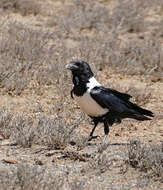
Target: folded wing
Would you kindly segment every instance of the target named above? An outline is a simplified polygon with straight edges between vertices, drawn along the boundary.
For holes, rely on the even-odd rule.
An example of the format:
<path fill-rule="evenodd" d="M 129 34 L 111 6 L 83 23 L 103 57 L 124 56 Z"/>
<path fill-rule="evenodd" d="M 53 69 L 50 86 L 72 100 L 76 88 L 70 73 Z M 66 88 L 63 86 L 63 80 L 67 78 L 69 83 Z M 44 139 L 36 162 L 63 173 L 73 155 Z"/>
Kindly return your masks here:
<path fill-rule="evenodd" d="M 91 97 L 101 106 L 104 108 L 108 108 L 111 112 L 116 113 L 118 117 L 123 118 L 133 118 L 139 120 L 150 120 L 150 118 L 145 116 L 148 116 L 153 117 L 153 113 L 151 111 L 144 109 L 129 101 L 129 99 L 132 97 L 128 94 L 122 93 L 112 89 L 103 87 L 104 86 L 100 86 L 92 89 L 90 93 Z"/>

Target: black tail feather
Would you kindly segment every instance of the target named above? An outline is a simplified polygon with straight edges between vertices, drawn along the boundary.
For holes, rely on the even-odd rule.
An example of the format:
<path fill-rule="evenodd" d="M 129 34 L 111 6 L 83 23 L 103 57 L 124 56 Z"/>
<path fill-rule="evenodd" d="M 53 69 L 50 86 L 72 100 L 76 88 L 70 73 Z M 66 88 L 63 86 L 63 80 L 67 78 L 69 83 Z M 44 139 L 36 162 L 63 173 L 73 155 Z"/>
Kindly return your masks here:
<path fill-rule="evenodd" d="M 150 120 L 152 119 L 148 117 L 143 115 L 137 114 L 132 114 L 131 118 L 141 121 Z"/>
<path fill-rule="evenodd" d="M 154 116 L 153 112 L 150 111 L 146 109 L 144 109 L 140 107 L 133 103 L 129 102 L 129 105 L 130 109 L 135 110 L 133 111 L 137 112 L 138 116 L 140 113 L 140 116 L 143 116 L 146 118 L 149 118 L 144 120 L 149 120 L 150 118 L 144 116 L 155 117 Z"/>

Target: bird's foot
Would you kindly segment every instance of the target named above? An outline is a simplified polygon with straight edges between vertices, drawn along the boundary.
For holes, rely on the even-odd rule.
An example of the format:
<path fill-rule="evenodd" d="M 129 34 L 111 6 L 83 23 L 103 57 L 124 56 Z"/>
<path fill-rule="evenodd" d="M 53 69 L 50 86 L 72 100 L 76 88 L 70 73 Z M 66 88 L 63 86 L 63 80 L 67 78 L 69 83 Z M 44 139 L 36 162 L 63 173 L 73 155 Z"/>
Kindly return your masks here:
<path fill-rule="evenodd" d="M 96 139 L 100 137 L 101 136 L 96 135 L 98 136 L 90 136 L 88 137 L 88 141 L 91 141 L 92 139 Z"/>
<path fill-rule="evenodd" d="M 101 153 L 106 150 L 109 144 L 105 143 L 100 143 L 98 146 L 98 152 Z"/>
<path fill-rule="evenodd" d="M 101 143 L 101 144 L 105 145 L 103 144 L 106 144 L 106 140 L 108 135 L 105 135 Z"/>

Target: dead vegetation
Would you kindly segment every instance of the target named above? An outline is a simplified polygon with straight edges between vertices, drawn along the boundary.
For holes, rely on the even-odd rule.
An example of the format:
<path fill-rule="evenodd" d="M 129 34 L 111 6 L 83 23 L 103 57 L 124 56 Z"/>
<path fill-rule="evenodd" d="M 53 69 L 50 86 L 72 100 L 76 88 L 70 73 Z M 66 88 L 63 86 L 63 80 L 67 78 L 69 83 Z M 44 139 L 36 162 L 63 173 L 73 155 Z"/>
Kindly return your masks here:
<path fill-rule="evenodd" d="M 0 181 L 1 188 L 5 190 L 9 189 L 13 190 L 12 189 L 32 190 L 39 189 L 43 190 L 44 189 L 53 189 L 54 186 L 56 188 L 54 189 L 59 189 L 63 186 L 64 180 L 62 177 L 64 176 L 64 172 L 58 172 L 58 176 L 55 171 L 49 172 L 48 172 L 47 168 L 38 166 L 35 166 L 31 164 L 19 164 L 15 167 L 12 167 L 10 171 L 7 167 L 4 167 L 4 169 L 1 168 Z M 6 186 L 7 183 L 7 188 Z"/>
<path fill-rule="evenodd" d="M 153 181 L 157 182 L 162 180 L 162 145 L 157 145 L 157 147 L 149 146 L 142 144 L 138 141 L 132 141 L 127 145 L 120 145 L 121 151 L 111 145 L 107 145 L 106 147 L 101 147 L 104 151 L 89 153 L 85 154 L 74 151 L 66 150 L 67 151 L 59 150 L 58 153 L 62 154 L 52 161 L 48 160 L 49 164 L 44 166 L 44 164 L 38 165 L 36 161 L 35 164 L 27 163 L 8 164 L 3 164 L 0 169 L 0 184 L 3 189 L 52 189 L 50 188 L 59 189 L 63 189 L 67 187 L 71 189 L 77 188 L 78 189 L 89 188 L 91 183 L 92 186 L 98 185 L 98 182 L 94 181 L 93 182 L 89 179 L 91 175 L 93 178 L 97 176 L 103 178 L 103 174 L 108 176 L 105 177 L 107 181 L 106 187 L 113 187 L 112 180 L 115 180 L 116 174 L 120 179 L 124 177 L 122 176 L 127 176 L 127 174 L 132 168 L 136 169 L 139 174 L 135 176 L 136 178 L 136 188 L 144 188 L 148 185 L 152 185 Z M 123 188 L 128 189 L 133 185 L 125 182 L 119 186 Z M 59 160 L 64 160 L 69 160 L 66 165 L 62 165 L 58 164 Z M 39 158 L 37 155 L 37 161 L 44 155 L 39 153 Z M 48 154 L 47 158 L 51 158 L 52 154 Z M 79 163 L 85 163 L 83 164 L 79 166 Z M 6 188 L 6 183 L 8 184 Z"/>
<path fill-rule="evenodd" d="M 9 10 L 17 13 L 17 12 L 21 14 L 22 16 L 26 16 L 32 14 L 36 15 L 39 14 L 40 10 L 40 6 L 38 2 L 37 4 L 36 1 L 28 0 L 1 0 L 0 4 L 0 8 L 2 8 L 4 10 Z"/>
<path fill-rule="evenodd" d="M 162 52 L 163 4 L 161 0 L 148 1 L 140 3 L 138 0 L 92 1 L 73 0 L 69 1 L 55 1 L 7 0 L 0 2 L 0 25 L 0 98 L 0 144 L 1 148 L 0 155 L 0 190 L 11 189 L 73 189 L 130 189 L 134 188 L 143 189 L 159 189 L 163 181 L 161 132 L 162 120 L 161 115 L 162 111 L 162 79 L 163 59 Z M 100 147 L 95 141 L 88 143 L 87 136 L 91 129 L 90 120 L 79 111 L 78 107 L 70 98 L 71 81 L 70 76 L 65 69 L 65 64 L 74 59 L 82 59 L 90 63 L 93 70 L 102 83 L 123 92 L 133 95 L 132 101 L 144 107 L 152 110 L 156 116 L 153 121 L 145 123 L 132 122 L 124 121 L 125 129 L 119 125 L 112 129 L 109 139 L 109 144 Z M 103 129 L 99 126 L 97 134 L 103 135 Z M 133 140 L 129 142 L 133 137 L 140 140 Z"/>
<path fill-rule="evenodd" d="M 146 174 L 147 176 L 155 179 L 156 180 L 160 179 L 162 182 L 163 176 L 163 145 L 152 145 L 152 146 L 141 144 L 140 141 L 133 141 L 135 140 L 131 141 L 128 147 L 128 163 L 133 167 L 141 171 L 145 172 L 145 176 Z"/>
<path fill-rule="evenodd" d="M 75 128 L 79 125 L 81 121 L 79 120 L 73 123 L 67 123 L 65 119 L 60 116 L 55 118 L 51 118 L 46 116 L 40 115 L 34 119 L 24 114 L 20 115 L 19 114 L 15 115 L 10 113 L 4 109 L 3 108 L 0 112 L 0 119 L 1 117 L 0 126 L 0 130 L 1 128 L 0 134 L 4 139 L 8 139 L 10 138 L 13 143 L 17 145 L 21 146 L 25 148 L 30 147 L 34 144 L 39 144 L 41 145 L 50 147 L 52 149 L 63 149 L 65 148 L 67 144 L 71 142 L 73 138 L 73 136 L 77 136 L 78 135 L 74 133 Z"/>
<path fill-rule="evenodd" d="M 5 108 L 2 108 L 0 112 L 0 134 L 3 138 L 7 139 L 9 138 L 11 134 L 11 129 L 12 131 L 10 124 L 11 120 L 13 116 L 13 115 L 5 110 Z"/>

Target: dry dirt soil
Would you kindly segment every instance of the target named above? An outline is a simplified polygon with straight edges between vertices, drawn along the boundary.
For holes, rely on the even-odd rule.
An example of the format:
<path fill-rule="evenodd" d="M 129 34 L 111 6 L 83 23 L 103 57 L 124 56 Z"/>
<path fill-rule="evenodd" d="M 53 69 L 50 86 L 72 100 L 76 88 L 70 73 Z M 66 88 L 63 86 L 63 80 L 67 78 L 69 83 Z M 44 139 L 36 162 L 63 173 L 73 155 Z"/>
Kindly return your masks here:
<path fill-rule="evenodd" d="M 59 189 L 68 190 L 85 189 L 134 190 L 138 189 L 149 190 L 163 190 L 163 0 L 149 0 L 145 1 L 133 0 L 43 0 L 0 0 L 0 7 L 0 139 L 0 190 L 44 190 Z M 94 133 L 100 137 L 88 143 L 88 137 L 92 127 L 91 121 L 81 110 L 70 96 L 70 91 L 72 87 L 71 74 L 65 70 L 65 64 L 76 59 L 85 60 L 90 64 L 98 80 L 104 85 L 132 95 L 132 101 L 154 113 L 155 117 L 150 121 L 141 122 L 133 120 L 124 120 L 121 124 L 112 126 L 105 146 L 100 144 L 104 134 L 102 125 L 98 126 Z"/>

